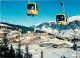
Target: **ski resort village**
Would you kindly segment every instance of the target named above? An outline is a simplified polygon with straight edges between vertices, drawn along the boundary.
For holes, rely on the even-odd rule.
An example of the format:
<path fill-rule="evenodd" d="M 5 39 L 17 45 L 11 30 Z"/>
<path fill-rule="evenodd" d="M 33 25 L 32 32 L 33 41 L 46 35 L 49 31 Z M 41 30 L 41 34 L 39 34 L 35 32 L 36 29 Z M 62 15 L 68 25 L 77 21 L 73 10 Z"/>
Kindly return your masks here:
<path fill-rule="evenodd" d="M 62 27 L 55 27 L 56 29 L 52 29 L 51 24 L 55 24 L 55 22 L 48 22 L 42 23 L 43 26 L 40 27 L 41 24 L 36 25 L 35 24 L 35 28 L 30 28 L 33 26 L 28 27 L 17 25 L 6 23 L 1 22 L 0 25 L 0 56 L 3 57 L 3 56 L 5 57 L 10 54 L 11 55 L 13 55 L 13 57 L 20 57 L 27 58 L 25 57 L 40 58 L 55 58 L 53 57 L 58 58 L 80 58 L 80 29 L 77 29 L 75 26 L 75 29 L 71 29 L 74 27 L 70 27 L 70 28 L 67 32 L 67 29 L 61 31 L 57 29 L 61 28 Z M 80 21 L 79 21 L 76 20 L 72 21 L 64 27 L 67 27 L 67 25 L 69 25 L 68 28 L 69 26 L 73 25 L 78 25 L 74 22 L 78 22 L 79 24 L 80 22 Z M 48 29 L 46 30 L 46 24 L 48 24 L 47 26 L 49 25 Z M 80 27 L 80 23 L 79 25 L 79 26 L 76 27 Z M 6 52 L 6 56 L 5 54 L 4 52 Z M 63 35 L 65 36 L 62 36 Z"/>

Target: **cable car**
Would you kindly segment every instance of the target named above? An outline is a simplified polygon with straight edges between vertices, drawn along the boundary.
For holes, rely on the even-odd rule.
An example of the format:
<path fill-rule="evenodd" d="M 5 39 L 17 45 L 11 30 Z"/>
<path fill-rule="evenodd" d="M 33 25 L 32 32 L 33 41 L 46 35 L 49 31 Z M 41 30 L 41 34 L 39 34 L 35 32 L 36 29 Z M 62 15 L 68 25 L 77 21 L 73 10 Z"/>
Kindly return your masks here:
<path fill-rule="evenodd" d="M 27 15 L 30 16 L 38 15 L 38 8 L 37 4 L 33 3 L 28 3 L 27 8 Z"/>
<path fill-rule="evenodd" d="M 65 14 L 58 14 L 57 16 L 56 14 L 56 19 L 57 25 L 62 25 L 60 26 L 65 25 L 67 24 L 67 18 Z"/>

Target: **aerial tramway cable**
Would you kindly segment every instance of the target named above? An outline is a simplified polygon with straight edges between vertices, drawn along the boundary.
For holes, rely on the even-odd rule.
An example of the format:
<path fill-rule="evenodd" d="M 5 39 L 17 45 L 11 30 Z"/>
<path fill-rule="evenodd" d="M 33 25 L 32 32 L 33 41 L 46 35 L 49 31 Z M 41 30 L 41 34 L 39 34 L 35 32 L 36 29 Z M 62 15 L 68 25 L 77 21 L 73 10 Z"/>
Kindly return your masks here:
<path fill-rule="evenodd" d="M 61 7 L 60 9 L 58 4 L 57 3 L 59 2 L 56 2 L 57 8 L 58 6 L 60 13 L 61 11 Z"/>
<path fill-rule="evenodd" d="M 53 19 L 51 15 L 49 13 L 43 6 L 38 0 L 37 1 L 44 10 L 48 15 L 51 19 Z"/>
<path fill-rule="evenodd" d="M 63 9 L 62 15 L 65 11 L 64 6 L 64 3 L 59 0 L 60 3 Z"/>

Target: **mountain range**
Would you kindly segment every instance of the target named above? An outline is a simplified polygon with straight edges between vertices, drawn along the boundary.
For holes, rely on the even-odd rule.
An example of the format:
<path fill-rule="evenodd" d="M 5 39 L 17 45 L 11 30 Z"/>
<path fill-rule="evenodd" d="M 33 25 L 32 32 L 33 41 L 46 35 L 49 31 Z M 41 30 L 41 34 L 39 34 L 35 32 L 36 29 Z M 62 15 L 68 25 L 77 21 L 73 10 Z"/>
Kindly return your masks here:
<path fill-rule="evenodd" d="M 4 28 L 3 27 L 8 29 L 15 30 L 22 30 L 21 34 L 22 33 L 23 34 L 27 33 L 27 31 L 35 32 L 34 31 L 34 28 L 30 27 L 23 26 L 19 25 L 12 24 L 4 22 L 0 22 L 0 28 Z M 35 31 L 37 33 L 44 33 L 44 31 L 38 30 Z"/>
<path fill-rule="evenodd" d="M 70 17 L 67 21 L 67 25 L 59 26 L 56 24 L 56 21 L 47 22 L 39 24 L 37 24 L 29 27 L 35 28 L 36 30 L 40 30 L 45 31 L 49 33 L 51 33 L 58 36 L 62 37 L 75 38 L 73 37 L 80 38 L 80 31 L 79 33 L 80 29 L 80 16 L 74 16 Z M 76 34 L 78 35 L 73 35 Z M 63 35 L 64 35 L 64 36 L 63 37 Z"/>

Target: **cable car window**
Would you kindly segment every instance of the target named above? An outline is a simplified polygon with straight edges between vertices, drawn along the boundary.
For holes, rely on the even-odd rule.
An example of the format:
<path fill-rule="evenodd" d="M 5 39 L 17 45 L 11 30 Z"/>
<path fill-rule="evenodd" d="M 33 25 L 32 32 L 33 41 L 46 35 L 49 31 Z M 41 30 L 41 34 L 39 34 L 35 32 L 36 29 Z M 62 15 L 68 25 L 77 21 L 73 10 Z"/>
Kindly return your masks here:
<path fill-rule="evenodd" d="M 38 12 L 38 6 L 36 4 L 36 9 Z"/>
<path fill-rule="evenodd" d="M 35 5 L 33 4 L 28 4 L 27 9 L 31 10 L 35 10 Z"/>
<path fill-rule="evenodd" d="M 58 15 L 56 16 L 57 20 L 58 21 L 64 21 L 64 15 Z"/>

